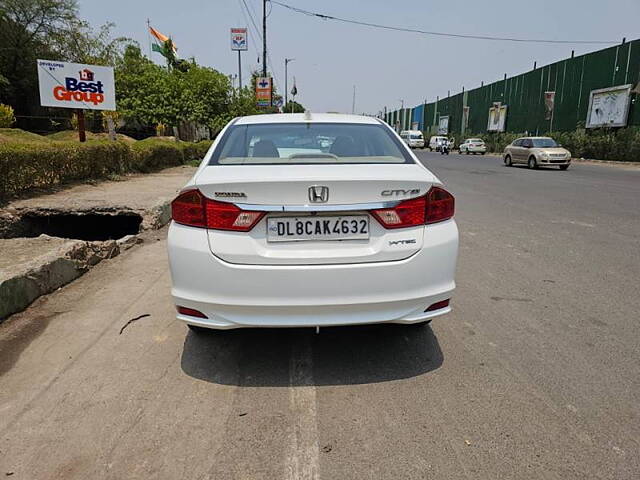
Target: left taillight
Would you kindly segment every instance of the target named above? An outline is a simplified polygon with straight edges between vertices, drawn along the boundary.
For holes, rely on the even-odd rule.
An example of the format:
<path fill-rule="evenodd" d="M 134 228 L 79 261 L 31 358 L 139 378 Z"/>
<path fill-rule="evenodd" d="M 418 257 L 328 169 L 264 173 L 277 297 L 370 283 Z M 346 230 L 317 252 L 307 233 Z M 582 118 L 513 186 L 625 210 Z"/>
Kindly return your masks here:
<path fill-rule="evenodd" d="M 371 213 L 385 228 L 389 229 L 402 228 L 421 225 L 437 223 L 447 220 L 453 217 L 455 208 L 455 200 L 453 196 L 443 188 L 434 186 L 428 192 L 425 196 L 403 201 L 393 208 L 372 210 Z"/>
<path fill-rule="evenodd" d="M 178 223 L 189 226 L 206 228 L 207 221 L 206 216 L 205 198 L 198 189 L 184 191 L 180 194 L 171 202 L 171 208 L 172 220 Z"/>
<path fill-rule="evenodd" d="M 181 193 L 171 204 L 172 218 L 175 222 L 185 225 L 218 230 L 241 231 L 250 231 L 264 215 L 264 212 L 243 210 L 231 203 L 221 202 L 207 198 L 197 189 L 192 189 Z"/>

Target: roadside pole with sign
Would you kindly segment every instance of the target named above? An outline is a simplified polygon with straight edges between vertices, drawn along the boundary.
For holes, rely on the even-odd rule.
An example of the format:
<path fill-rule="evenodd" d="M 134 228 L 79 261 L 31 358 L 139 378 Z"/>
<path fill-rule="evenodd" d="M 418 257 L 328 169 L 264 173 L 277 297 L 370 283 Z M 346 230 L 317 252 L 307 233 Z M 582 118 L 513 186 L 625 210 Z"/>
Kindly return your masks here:
<path fill-rule="evenodd" d="M 255 93 L 256 97 L 256 103 L 258 107 L 268 107 L 272 106 L 272 77 L 256 77 L 256 89 Z"/>
<path fill-rule="evenodd" d="M 116 110 L 114 74 L 112 67 L 90 65 L 37 59 L 37 65 L 40 100 L 42 106 L 76 109 L 78 124 L 79 139 L 82 143 L 86 140 L 84 110 Z"/>
<path fill-rule="evenodd" d="M 247 28 L 231 28 L 231 51 L 238 51 L 238 70 L 239 88 L 239 92 L 242 88 L 241 60 L 241 51 L 248 51 L 247 32 Z"/>

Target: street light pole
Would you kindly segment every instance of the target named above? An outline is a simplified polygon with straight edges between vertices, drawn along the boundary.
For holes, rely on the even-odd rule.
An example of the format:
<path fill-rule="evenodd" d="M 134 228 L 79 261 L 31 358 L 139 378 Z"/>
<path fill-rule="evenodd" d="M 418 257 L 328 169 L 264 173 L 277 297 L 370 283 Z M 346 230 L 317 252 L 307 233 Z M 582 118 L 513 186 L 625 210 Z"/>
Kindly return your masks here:
<path fill-rule="evenodd" d="M 267 77 L 267 35 L 266 30 L 267 32 L 266 23 L 266 6 L 267 0 L 263 0 L 263 67 L 262 69 L 263 77 Z"/>
<path fill-rule="evenodd" d="M 288 102 L 288 63 L 296 59 L 292 58 L 285 58 L 285 100 L 284 105 L 286 106 Z"/>

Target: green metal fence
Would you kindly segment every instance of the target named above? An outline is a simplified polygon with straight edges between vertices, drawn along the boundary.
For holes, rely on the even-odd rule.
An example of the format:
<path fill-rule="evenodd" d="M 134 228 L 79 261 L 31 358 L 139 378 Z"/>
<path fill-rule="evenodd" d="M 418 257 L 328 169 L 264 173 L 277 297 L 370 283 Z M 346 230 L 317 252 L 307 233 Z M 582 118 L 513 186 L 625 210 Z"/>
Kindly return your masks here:
<path fill-rule="evenodd" d="M 640 87 L 640 39 L 605 49 L 579 56 L 572 57 L 511 77 L 425 104 L 420 129 L 429 134 L 437 134 L 440 117 L 449 116 L 448 134 L 460 136 L 464 133 L 479 133 L 487 131 L 489 110 L 496 101 L 508 106 L 505 128 L 507 132 L 537 134 L 552 131 L 572 131 L 584 127 L 587 116 L 591 90 L 629 84 L 634 84 L 628 120 L 628 126 L 640 126 L 640 105 L 636 104 Z M 389 112 L 386 121 L 393 126 L 399 122 L 402 128 L 409 128 L 411 121 L 411 108 L 403 111 Z M 555 101 L 552 119 L 546 119 L 544 95 L 546 91 L 555 91 Z M 463 110 L 468 107 L 468 125 L 463 125 Z"/>

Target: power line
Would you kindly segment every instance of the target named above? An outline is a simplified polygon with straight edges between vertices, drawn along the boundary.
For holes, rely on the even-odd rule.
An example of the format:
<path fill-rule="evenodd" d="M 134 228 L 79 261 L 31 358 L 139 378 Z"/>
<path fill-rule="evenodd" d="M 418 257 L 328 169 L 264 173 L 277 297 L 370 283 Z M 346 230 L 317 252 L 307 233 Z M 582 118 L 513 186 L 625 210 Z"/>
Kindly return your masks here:
<path fill-rule="evenodd" d="M 254 45 L 255 39 L 253 35 L 252 29 L 250 27 L 250 22 L 244 10 L 244 8 L 242 4 L 242 0 L 238 0 L 239 7 L 246 24 L 248 28 L 247 27 L 248 34 L 250 38 L 252 48 Z"/>
<path fill-rule="evenodd" d="M 253 13 L 255 12 L 252 7 L 250 8 L 251 3 L 247 4 L 246 0 L 241 0 L 241 1 L 245 8 L 250 20 L 250 24 L 255 28 L 255 33 L 258 37 L 262 44 L 262 36 L 256 24 Z M 268 65 L 271 70 L 271 74 L 274 80 L 274 84 L 276 87 L 279 83 L 275 71 L 271 57 L 267 51 L 267 59 Z M 249 31 L 251 34 L 251 30 L 249 27 Z M 244 9 L 243 12 L 244 15 Z"/>
<path fill-rule="evenodd" d="M 246 9 L 250 19 L 251 23 L 253 26 L 256 34 L 261 42 L 262 42 L 262 36 L 260 32 L 260 31 L 256 25 L 254 18 L 246 2 L 246 0 L 241 0 L 242 3 Z M 244 15 L 244 11 L 243 9 L 243 13 Z"/>
<path fill-rule="evenodd" d="M 270 0 L 270 2 L 298 13 L 326 20 L 330 20 L 370 27 L 403 32 L 417 33 L 427 35 L 458 38 L 482 40 L 501 41 L 529 43 L 566 44 L 616 44 L 620 41 L 603 41 L 581 40 L 562 40 L 532 39 L 505 37 L 496 37 L 484 35 L 475 35 L 459 34 L 431 31 L 409 28 L 385 25 L 337 17 L 305 10 L 274 0 Z"/>

